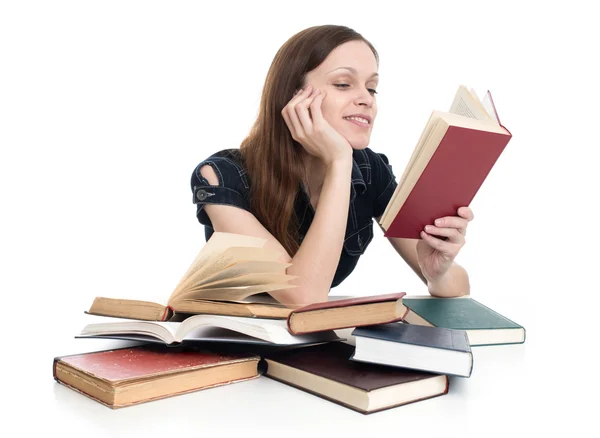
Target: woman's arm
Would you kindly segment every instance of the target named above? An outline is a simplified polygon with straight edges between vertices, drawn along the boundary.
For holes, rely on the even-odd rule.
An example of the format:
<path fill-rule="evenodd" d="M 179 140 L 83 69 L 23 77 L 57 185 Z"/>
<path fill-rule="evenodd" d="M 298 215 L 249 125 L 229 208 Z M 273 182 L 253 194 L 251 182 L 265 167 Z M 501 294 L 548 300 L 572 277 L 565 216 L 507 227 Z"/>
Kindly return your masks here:
<path fill-rule="evenodd" d="M 450 265 L 443 274 L 428 278 L 423 272 L 421 264 L 432 265 L 438 265 L 436 258 L 443 253 L 434 248 L 426 247 L 423 241 L 421 245 L 427 249 L 423 252 L 427 257 L 423 256 L 423 260 L 419 263 L 419 252 L 417 248 L 420 241 L 415 239 L 390 238 L 388 240 L 394 248 L 409 266 L 427 286 L 429 292 L 432 296 L 443 297 L 456 297 L 470 294 L 470 286 L 468 274 L 464 268 L 452 260 Z M 458 223 L 463 227 L 457 227 L 463 237 L 466 230 L 466 223 L 472 219 L 472 213 L 469 209 L 466 215 L 467 219 Z M 464 236 L 461 242 L 455 249 L 450 248 L 448 252 L 453 252 L 452 259 L 464 244 Z M 442 244 L 443 245 L 449 245 L 446 242 L 442 243 L 430 238 L 430 245 Z M 380 218 L 377 218 L 377 222 L 380 223 Z M 448 221 L 455 218 L 447 218 Z"/>
<path fill-rule="evenodd" d="M 468 274 L 464 268 L 454 261 L 451 266 L 444 275 L 434 280 L 427 280 L 423 274 L 417 260 L 417 240 L 411 239 L 388 238 L 388 239 L 396 251 L 427 286 L 429 292 L 432 296 L 443 297 L 456 297 L 470 294 L 470 287 Z"/>
<path fill-rule="evenodd" d="M 316 302 L 327 301 L 329 292 L 340 258 L 346 229 L 350 191 L 352 156 L 348 155 L 333 162 L 327 167 L 324 181 L 312 224 L 299 249 L 293 259 L 269 231 L 249 212 L 232 206 L 213 204 L 208 204 L 204 207 L 215 231 L 228 232 L 250 235 L 267 239 L 266 247 L 282 252 L 282 261 L 292 263 L 287 270 L 288 274 L 299 277 L 290 283 L 299 287 L 269 292 L 279 302 L 292 306 L 304 305 Z M 201 168 L 200 173 L 212 185 L 218 185 L 218 179 L 212 168 L 207 165 Z"/>
<path fill-rule="evenodd" d="M 352 164 L 352 156 L 336 162 L 328 167 L 313 221 L 298 251 L 292 260 L 292 266 L 287 270 L 288 274 L 299 276 L 299 290 L 295 293 L 292 289 L 289 298 L 301 301 L 305 304 L 327 301 L 331 285 L 338 266 L 345 236 L 350 198 L 350 187 Z"/>

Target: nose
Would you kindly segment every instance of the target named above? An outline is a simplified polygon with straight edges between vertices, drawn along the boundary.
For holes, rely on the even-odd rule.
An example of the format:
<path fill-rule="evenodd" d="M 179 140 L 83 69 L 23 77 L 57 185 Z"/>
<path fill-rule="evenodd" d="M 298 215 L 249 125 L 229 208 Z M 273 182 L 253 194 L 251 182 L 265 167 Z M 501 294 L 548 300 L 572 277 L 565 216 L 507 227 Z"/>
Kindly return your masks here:
<path fill-rule="evenodd" d="M 369 108 L 371 108 L 374 102 L 374 98 L 367 89 L 365 89 L 360 91 L 355 101 L 356 104 L 359 105 L 365 106 Z"/>

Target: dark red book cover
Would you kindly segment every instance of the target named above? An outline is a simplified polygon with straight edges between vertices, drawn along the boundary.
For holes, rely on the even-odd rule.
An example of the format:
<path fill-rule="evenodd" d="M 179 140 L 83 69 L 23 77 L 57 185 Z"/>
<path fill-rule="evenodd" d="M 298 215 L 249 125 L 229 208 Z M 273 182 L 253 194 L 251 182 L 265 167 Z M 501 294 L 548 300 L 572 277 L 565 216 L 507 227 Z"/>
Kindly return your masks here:
<path fill-rule="evenodd" d="M 59 361 L 80 370 L 89 375 L 97 377 L 111 383 L 142 378 L 147 378 L 186 371 L 248 360 L 253 358 L 260 359 L 256 356 L 251 354 L 223 354 L 214 352 L 193 350 L 182 350 L 141 346 L 137 347 L 119 349 L 59 357 L 55 358 L 54 364 Z"/>
<path fill-rule="evenodd" d="M 355 350 L 355 346 L 338 342 L 288 350 L 265 355 L 264 359 L 269 360 L 364 391 L 369 392 L 384 388 L 395 387 L 397 391 L 402 392 L 402 384 L 416 384 L 420 381 L 440 377 L 441 375 L 427 372 L 355 361 L 350 359 Z M 353 409 L 359 410 L 340 399 L 334 399 L 321 393 L 281 380 L 285 383 Z M 432 396 L 417 396 L 400 404 L 406 404 L 422 400 Z M 439 395 L 447 394 L 449 381 L 448 377 L 444 375 L 445 387 Z M 390 404 L 379 410 L 400 406 L 390 401 Z M 268 365 L 265 375 L 276 380 L 280 380 L 269 374 Z M 367 413 L 363 411 L 358 412 Z"/>
<path fill-rule="evenodd" d="M 434 153 L 405 202 L 384 235 L 391 237 L 420 239 L 420 233 L 426 225 L 432 225 L 435 219 L 446 216 L 456 216 L 459 208 L 470 204 L 499 157 L 512 137 L 511 133 L 505 134 L 488 132 L 456 126 L 449 126 L 437 149 Z"/>
<path fill-rule="evenodd" d="M 293 320 L 295 316 L 307 312 L 322 310 L 364 305 L 386 302 L 386 301 L 395 302 L 402 299 L 406 294 L 404 291 L 398 293 L 394 293 L 370 296 L 355 297 L 344 299 L 327 301 L 308 305 L 291 311 L 287 319 L 288 329 L 292 334 L 302 334 L 311 332 L 296 330 L 293 329 Z M 355 321 L 351 321 L 333 329 L 339 329 L 362 326 L 360 324 L 357 325 Z M 380 323 L 387 323 L 401 320 L 405 317 L 409 310 L 407 307 L 403 314 L 391 320 L 377 322 Z"/>
<path fill-rule="evenodd" d="M 222 353 L 196 349 L 181 349 L 162 346 L 141 346 L 65 356 L 55 357 L 53 364 L 54 379 L 61 384 L 106 406 L 115 409 L 187 393 L 251 379 L 259 376 L 260 356 L 244 352 L 230 352 Z M 210 369 L 226 366 L 221 373 L 215 373 Z"/>

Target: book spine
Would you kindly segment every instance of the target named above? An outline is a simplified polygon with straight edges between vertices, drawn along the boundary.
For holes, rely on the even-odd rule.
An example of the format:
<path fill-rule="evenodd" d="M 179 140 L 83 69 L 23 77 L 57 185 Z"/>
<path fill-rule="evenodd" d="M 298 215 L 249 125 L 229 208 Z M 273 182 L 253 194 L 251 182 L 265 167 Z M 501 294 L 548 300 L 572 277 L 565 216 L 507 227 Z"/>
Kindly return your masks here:
<path fill-rule="evenodd" d="M 55 357 L 53 360 L 53 377 L 55 381 L 61 383 L 57 376 L 56 370 L 57 364 L 61 359 L 61 357 Z"/>
<path fill-rule="evenodd" d="M 320 330 L 306 331 L 294 331 L 291 326 L 289 318 L 288 321 L 288 329 L 292 334 L 296 335 L 300 335 L 313 333 L 323 331 L 333 330 L 337 330 L 351 328 L 361 327 L 373 325 L 385 324 L 399 322 L 403 321 L 404 316 L 409 312 L 406 312 L 403 316 L 389 320 L 379 322 L 375 324 L 359 324 L 340 326 Z"/>
<path fill-rule="evenodd" d="M 161 321 L 169 321 L 173 316 L 175 312 L 173 308 L 169 305 L 167 306 L 166 306 L 163 314 L 161 318 Z"/>

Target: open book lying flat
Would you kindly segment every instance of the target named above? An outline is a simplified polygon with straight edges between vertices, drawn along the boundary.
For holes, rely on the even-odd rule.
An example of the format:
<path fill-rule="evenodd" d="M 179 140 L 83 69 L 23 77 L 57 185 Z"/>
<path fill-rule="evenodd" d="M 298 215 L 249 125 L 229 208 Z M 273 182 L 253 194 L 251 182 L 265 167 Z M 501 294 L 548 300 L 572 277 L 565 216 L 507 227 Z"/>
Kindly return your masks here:
<path fill-rule="evenodd" d="M 435 219 L 447 216 L 456 216 L 458 208 L 469 205 L 485 180 L 499 157 L 512 137 L 511 133 L 501 124 L 490 91 L 481 102 L 474 91 L 460 85 L 457 91 L 449 112 L 433 111 L 414 149 L 411 157 L 379 222 L 387 237 L 408 238 L 418 239 L 425 226 L 433 223 Z"/>
<path fill-rule="evenodd" d="M 311 344 L 341 340 L 333 331 L 323 331 L 316 333 L 300 335 L 293 335 L 288 330 L 286 320 L 277 320 L 216 315 L 194 315 L 181 322 L 132 320 L 106 317 L 90 316 L 91 320 L 76 337 L 81 338 L 93 337 L 149 341 L 173 345 L 192 342 L 223 342 L 246 343 L 270 345 L 288 345 Z"/>

